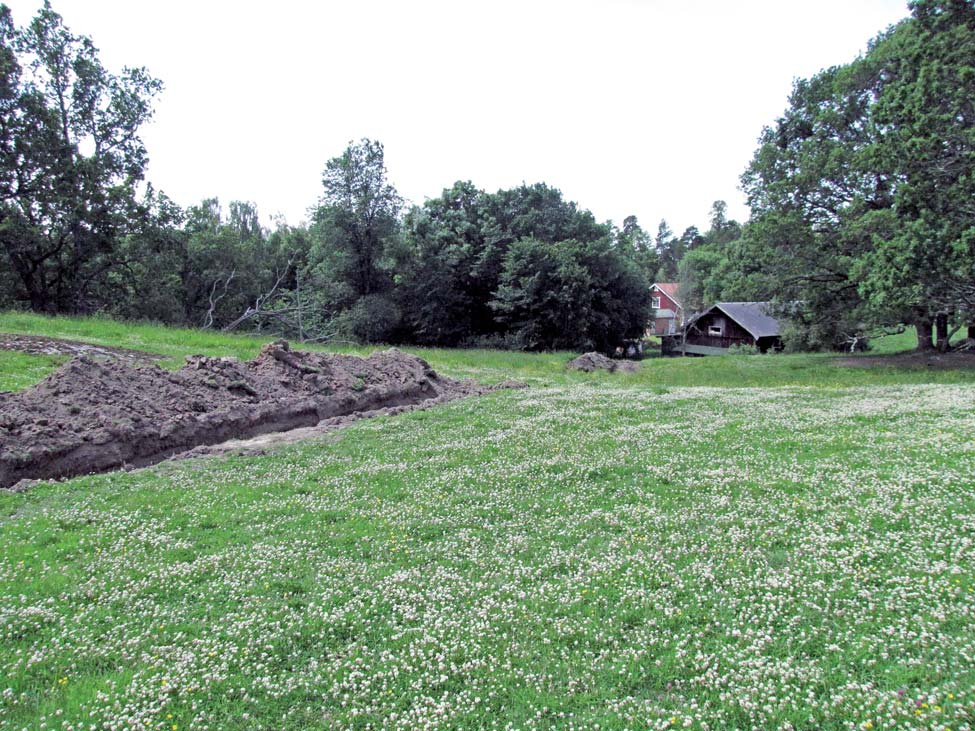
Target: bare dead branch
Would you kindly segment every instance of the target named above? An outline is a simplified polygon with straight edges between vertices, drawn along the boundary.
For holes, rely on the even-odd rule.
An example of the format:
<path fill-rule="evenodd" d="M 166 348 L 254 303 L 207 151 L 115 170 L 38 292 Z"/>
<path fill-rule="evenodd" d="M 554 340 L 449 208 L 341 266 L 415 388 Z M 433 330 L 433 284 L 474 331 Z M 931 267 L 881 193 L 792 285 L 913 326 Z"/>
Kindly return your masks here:
<path fill-rule="evenodd" d="M 209 305 L 208 310 L 204 319 L 203 329 L 208 329 L 212 327 L 217 304 L 228 294 L 229 287 L 236 274 L 235 268 L 224 281 L 218 278 L 214 281 L 209 294 Z M 222 292 L 218 295 L 216 294 L 218 286 L 222 283 Z"/>
<path fill-rule="evenodd" d="M 878 340 L 890 336 L 901 334 L 906 331 L 906 326 L 902 324 L 889 327 L 878 327 L 843 333 L 843 339 L 842 343 L 849 346 L 849 352 L 854 353 L 864 344 L 872 340 Z"/>
<path fill-rule="evenodd" d="M 279 273 L 274 283 L 268 291 L 258 296 L 255 301 L 254 305 L 247 307 L 244 313 L 235 320 L 223 328 L 223 332 L 229 332 L 235 329 L 245 322 L 255 317 L 262 317 L 267 316 L 272 312 L 265 307 L 272 299 L 277 292 L 282 282 L 289 272 L 293 263 L 293 256 L 288 259 L 285 266 Z"/>

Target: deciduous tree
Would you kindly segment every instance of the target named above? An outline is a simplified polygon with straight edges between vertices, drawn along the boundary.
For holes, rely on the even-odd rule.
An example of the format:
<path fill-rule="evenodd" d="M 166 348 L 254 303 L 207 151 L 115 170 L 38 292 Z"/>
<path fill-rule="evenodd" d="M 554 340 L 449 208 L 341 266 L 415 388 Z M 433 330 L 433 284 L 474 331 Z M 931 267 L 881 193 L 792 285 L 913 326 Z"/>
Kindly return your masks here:
<path fill-rule="evenodd" d="M 622 343 L 624 339 L 642 337 L 651 313 L 649 283 L 633 261 L 614 250 L 608 238 L 587 242 L 568 240 L 553 244 L 525 238 L 514 243 L 506 256 L 501 286 L 492 305 L 520 347 L 533 350 L 563 349 L 607 351 Z"/>
<path fill-rule="evenodd" d="M 641 227 L 636 216 L 632 215 L 624 219 L 622 227 L 617 234 L 617 247 L 620 253 L 634 261 L 646 278 L 652 282 L 660 266 L 659 258 L 652 237 Z"/>
<path fill-rule="evenodd" d="M 949 320 L 960 326 L 973 317 L 963 292 L 975 278 L 975 228 L 971 201 L 975 196 L 975 135 L 973 128 L 975 89 L 975 7 L 966 0 L 917 0 L 911 3 L 913 17 L 880 35 L 861 59 L 797 82 L 786 114 L 762 134 L 761 145 L 743 180 L 754 216 L 742 239 L 746 249 L 765 256 L 780 300 L 785 301 L 803 333 L 814 333 L 808 344 L 840 344 L 853 332 L 905 321 L 917 325 L 920 348 L 931 347 L 931 322 L 939 320 L 939 347 L 947 347 Z"/>
<path fill-rule="evenodd" d="M 114 74 L 105 69 L 90 38 L 73 35 L 47 2 L 27 27 L 15 29 L 9 8 L 0 5 L 0 247 L 18 281 L 19 295 L 35 310 L 66 312 L 88 309 L 96 303 L 98 286 L 120 263 L 120 240 L 138 227 L 147 212 L 136 192 L 147 163 L 146 151 L 137 133 L 152 114 L 151 103 L 162 85 L 143 69 L 133 68 Z"/>
<path fill-rule="evenodd" d="M 404 203 L 388 180 L 382 143 L 363 138 L 359 143 L 351 143 L 343 153 L 327 162 L 322 178 L 324 192 L 314 213 L 314 234 L 317 240 L 315 254 L 321 267 L 328 270 L 327 276 L 336 277 L 348 287 L 354 299 L 389 290 L 392 280 L 391 255 L 399 233 L 399 216 Z"/>
<path fill-rule="evenodd" d="M 894 223 L 892 236 L 879 238 L 856 269 L 862 292 L 874 307 L 896 309 L 906 301 L 938 323 L 938 348 L 947 349 L 949 320 L 959 327 L 975 321 L 975 312 L 964 292 L 975 280 L 975 5 L 961 0 L 916 0 L 912 5 L 914 20 L 904 23 L 874 46 L 870 54 L 884 71 L 882 89 L 871 111 L 878 135 L 873 165 L 889 172 L 895 182 L 893 207 Z"/>

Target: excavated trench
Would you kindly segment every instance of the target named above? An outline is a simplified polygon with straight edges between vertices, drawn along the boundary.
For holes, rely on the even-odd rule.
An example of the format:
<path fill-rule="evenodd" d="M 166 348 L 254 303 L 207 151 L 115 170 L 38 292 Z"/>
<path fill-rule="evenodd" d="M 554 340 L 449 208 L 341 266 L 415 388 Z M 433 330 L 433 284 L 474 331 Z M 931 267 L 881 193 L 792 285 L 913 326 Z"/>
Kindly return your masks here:
<path fill-rule="evenodd" d="M 152 365 L 135 366 L 121 361 L 97 361 L 84 356 L 75 358 L 39 384 L 22 392 L 0 394 L 0 487 L 12 487 L 24 480 L 54 479 L 156 463 L 177 454 L 212 445 L 336 421 L 336 417 L 393 413 L 522 384 L 505 383 L 489 387 L 439 376 L 423 359 L 393 349 L 363 357 L 292 351 L 284 341 L 266 345 L 256 359 L 246 362 L 231 358 L 188 357 L 186 366 L 174 372 Z"/>

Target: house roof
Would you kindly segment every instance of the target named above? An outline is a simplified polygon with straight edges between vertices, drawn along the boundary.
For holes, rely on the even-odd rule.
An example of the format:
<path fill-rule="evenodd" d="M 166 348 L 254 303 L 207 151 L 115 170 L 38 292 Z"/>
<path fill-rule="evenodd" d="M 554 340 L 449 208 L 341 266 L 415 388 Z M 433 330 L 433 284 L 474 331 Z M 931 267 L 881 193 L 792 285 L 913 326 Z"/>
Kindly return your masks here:
<path fill-rule="evenodd" d="M 680 304 L 679 295 L 679 283 L 671 282 L 656 282 L 652 284 L 659 289 L 673 301 L 678 304 Z"/>
<path fill-rule="evenodd" d="M 710 310 L 719 309 L 735 321 L 755 338 L 766 337 L 775 337 L 780 335 L 780 324 L 776 319 L 768 314 L 769 302 L 721 302 L 714 305 Z"/>

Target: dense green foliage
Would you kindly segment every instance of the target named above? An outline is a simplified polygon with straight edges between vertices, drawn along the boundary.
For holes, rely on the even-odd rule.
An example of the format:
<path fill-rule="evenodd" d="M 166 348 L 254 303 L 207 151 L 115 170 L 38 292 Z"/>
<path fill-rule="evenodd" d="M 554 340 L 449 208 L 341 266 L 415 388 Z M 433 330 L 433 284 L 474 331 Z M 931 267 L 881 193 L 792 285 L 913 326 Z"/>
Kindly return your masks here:
<path fill-rule="evenodd" d="M 884 38 L 871 53 L 884 76 L 872 113 L 878 129 L 877 166 L 895 181 L 890 217 L 893 221 L 893 236 L 876 238 L 876 244 L 855 272 L 861 284 L 860 290 L 871 306 L 888 311 L 908 302 L 917 321 L 937 317 L 939 346 L 947 343 L 946 323 L 975 323 L 975 86 L 975 6 L 962 0 L 916 0 L 913 5 L 915 21 L 906 23 Z"/>
<path fill-rule="evenodd" d="M 300 338 L 445 344 L 492 342 L 522 348 L 615 346 L 621 338 L 638 337 L 649 314 L 648 278 L 656 268 L 655 252 L 632 216 L 620 233 L 564 199 L 559 191 L 541 183 L 488 194 L 462 182 L 402 217 L 404 203 L 387 177 L 382 144 L 371 140 L 354 143 L 324 166 L 322 198 L 310 211 L 311 224 L 294 227 L 280 221 L 272 232 L 262 226 L 254 203 L 231 201 L 228 214 L 214 198 L 184 210 L 150 186 L 137 198 L 147 159 L 137 131 L 151 115 L 151 100 L 162 86 L 143 70 L 128 70 L 116 77 L 102 67 L 91 39 L 72 35 L 48 4 L 28 27 L 17 29 L 6 6 L 0 10 L 0 249 L 0 305 L 57 313 L 105 312 L 123 317 L 216 328 L 266 329 Z M 570 262 L 559 267 L 560 293 L 527 284 L 519 265 L 525 240 L 533 240 L 537 257 Z"/>
<path fill-rule="evenodd" d="M 975 6 L 964 0 L 919 0 L 910 4 L 913 16 L 876 38 L 863 57 L 796 82 L 785 114 L 762 133 L 756 155 L 742 178 L 753 216 L 745 226 L 726 220 L 724 203 L 716 201 L 709 230 L 703 236 L 693 227 L 677 238 L 662 221 L 656 244 L 661 263 L 657 280 L 680 282 L 682 303 L 693 312 L 716 301 L 773 301 L 786 326 L 786 343 L 793 349 L 849 348 L 867 336 L 916 324 L 921 348 L 932 347 L 932 327 L 936 322 L 938 346 L 946 349 L 956 331 L 975 322 L 975 221 L 971 202 L 975 196 L 975 110 Z"/>
<path fill-rule="evenodd" d="M 146 223 L 152 191 L 141 201 L 136 191 L 148 160 L 137 130 L 151 115 L 151 101 L 162 85 L 142 69 L 128 69 L 120 75 L 111 74 L 101 65 L 91 40 L 73 35 L 46 3 L 27 27 L 16 29 L 8 7 L 0 5 L 0 252 L 4 261 L 4 283 L 16 298 L 26 300 L 34 310 L 60 311 L 90 307 L 98 298 L 110 272 L 120 265 L 118 241 Z"/>
<path fill-rule="evenodd" d="M 735 247 L 741 235 L 742 227 L 738 222 L 727 218 L 727 204 L 723 201 L 714 201 L 710 216 L 710 227 L 703 236 L 696 228 L 689 229 L 681 238 L 684 254 L 679 263 L 678 272 L 682 304 L 694 311 L 700 311 L 721 300 L 729 301 L 763 299 L 759 297 L 744 296 L 749 292 L 735 291 L 731 276 L 734 269 L 731 262 L 736 259 Z"/>
<path fill-rule="evenodd" d="M 451 346 L 461 344 L 497 344 L 531 349 L 611 347 L 625 338 L 640 337 L 649 317 L 649 283 L 646 273 L 653 255 L 634 218 L 616 238 L 610 225 L 597 223 L 590 213 L 563 199 L 560 192 L 542 183 L 488 194 L 467 182 L 461 182 L 407 214 L 405 230 L 409 259 L 400 290 L 412 339 L 419 343 Z"/>
<path fill-rule="evenodd" d="M 382 144 L 364 139 L 361 144 L 349 146 L 343 154 L 329 161 L 323 174 L 324 193 L 313 215 L 314 219 L 310 235 L 313 244 L 309 256 L 307 276 L 312 289 L 313 311 L 326 320 L 332 315 L 338 330 L 349 337 L 367 342 L 390 341 L 399 326 L 401 315 L 391 293 L 397 265 L 396 252 L 400 237 L 400 213 L 403 203 L 387 178 Z"/>
<path fill-rule="evenodd" d="M 939 347 L 948 347 L 948 322 L 960 327 L 975 320 L 975 219 L 972 214 L 975 172 L 975 6 L 963 0 L 918 0 L 911 4 L 913 16 L 878 37 L 864 56 L 847 65 L 829 69 L 808 80 L 797 80 L 786 114 L 762 133 L 761 146 L 742 180 L 754 215 L 745 231 L 734 266 L 739 277 L 760 299 L 775 298 L 795 324 L 794 331 L 806 346 L 837 346 L 874 328 L 913 322 L 919 327 L 921 347 L 931 347 L 931 321 L 939 320 Z M 737 286 L 733 276 L 726 286 Z"/>
<path fill-rule="evenodd" d="M 587 243 L 570 240 L 549 244 L 533 239 L 521 239 L 512 245 L 506 257 L 500 285 L 492 305 L 499 313 L 499 321 L 507 326 L 518 344 L 531 349 L 596 349 L 607 352 L 626 339 L 642 336 L 650 313 L 647 281 L 636 264 L 618 255 L 605 238 Z"/>

